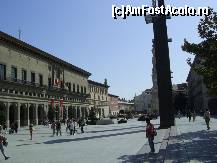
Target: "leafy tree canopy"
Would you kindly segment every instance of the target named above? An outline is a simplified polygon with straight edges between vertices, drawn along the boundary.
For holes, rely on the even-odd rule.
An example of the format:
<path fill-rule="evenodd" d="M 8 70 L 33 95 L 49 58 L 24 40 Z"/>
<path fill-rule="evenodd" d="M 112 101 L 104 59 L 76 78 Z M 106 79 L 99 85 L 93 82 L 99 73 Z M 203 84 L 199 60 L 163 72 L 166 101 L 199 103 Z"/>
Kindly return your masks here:
<path fill-rule="evenodd" d="M 183 47 L 182 45 L 182 50 L 187 52 L 196 56 L 197 59 L 196 59 L 192 64 L 191 59 L 188 58 L 187 63 L 191 66 L 194 71 L 203 77 L 203 80 L 205 84 L 208 89 L 210 94 L 215 95 L 217 95 L 217 13 L 213 11 L 214 10 L 210 8 L 210 15 L 205 17 L 199 21 L 198 30 L 199 35 L 202 40 L 202 42 L 198 44 L 188 42 L 185 38 L 184 43 Z"/>

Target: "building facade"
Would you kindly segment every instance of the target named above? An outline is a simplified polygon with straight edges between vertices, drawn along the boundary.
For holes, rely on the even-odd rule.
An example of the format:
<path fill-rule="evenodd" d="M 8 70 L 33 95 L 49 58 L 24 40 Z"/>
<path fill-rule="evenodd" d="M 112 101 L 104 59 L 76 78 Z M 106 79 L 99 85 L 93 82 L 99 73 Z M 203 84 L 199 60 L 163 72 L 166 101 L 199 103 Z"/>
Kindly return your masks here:
<path fill-rule="evenodd" d="M 122 114 L 134 111 L 134 103 L 129 102 L 123 99 L 119 99 L 118 104 L 118 109 L 120 114 Z"/>
<path fill-rule="evenodd" d="M 152 112 L 152 90 L 150 89 L 146 89 L 141 95 L 135 96 L 134 101 L 135 99 L 135 111 L 140 112 Z"/>
<path fill-rule="evenodd" d="M 110 114 L 114 116 L 117 116 L 119 112 L 118 104 L 119 100 L 119 96 L 114 95 L 110 94 L 108 94 L 109 101 L 108 99 L 109 103 Z"/>
<path fill-rule="evenodd" d="M 189 105 L 198 112 L 202 112 L 206 109 L 209 108 L 211 112 L 211 114 L 217 114 L 217 97 L 209 95 L 208 92 L 208 91 L 203 81 L 203 77 L 195 72 L 191 67 L 187 79 L 188 87 Z M 199 59 L 196 55 L 193 65 L 194 64 L 196 64 Z"/>
<path fill-rule="evenodd" d="M 96 117 L 99 118 L 108 117 L 109 115 L 109 111 L 108 94 L 108 90 L 109 86 L 107 85 L 107 81 L 106 78 L 104 84 L 100 83 L 90 80 L 88 80 L 88 85 L 90 92 L 90 97 L 88 99 L 89 105 L 89 109 L 94 109 L 96 112 Z"/>
<path fill-rule="evenodd" d="M 88 116 L 90 105 L 92 106 L 90 95 L 93 97 L 93 90 L 94 82 L 90 82 L 87 78 L 92 74 L 84 70 L 62 60 L 54 56 L 6 34 L 0 31 L 0 116 L 6 119 L 5 120 L 8 127 L 13 123 L 17 123 L 19 127 L 22 126 L 26 126 L 32 123 L 36 125 L 41 124 L 44 119 L 49 118 L 54 119 L 75 118 L 79 118 Z M 107 96 L 108 86 L 97 86 L 97 93 L 95 93 L 96 98 L 100 97 L 100 102 L 96 102 L 97 106 L 101 106 L 106 107 L 103 102 L 107 102 Z M 107 110 L 105 109 L 103 114 L 107 114 Z M 101 91 L 103 87 L 103 94 Z"/>

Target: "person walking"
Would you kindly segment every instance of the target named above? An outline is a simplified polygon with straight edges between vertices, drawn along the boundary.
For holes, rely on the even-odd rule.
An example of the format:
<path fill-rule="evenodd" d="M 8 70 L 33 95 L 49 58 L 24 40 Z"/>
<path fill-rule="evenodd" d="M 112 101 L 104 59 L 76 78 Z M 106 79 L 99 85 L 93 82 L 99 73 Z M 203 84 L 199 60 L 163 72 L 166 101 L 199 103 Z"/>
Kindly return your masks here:
<path fill-rule="evenodd" d="M 181 114 L 179 110 L 178 112 L 178 116 L 179 120 L 181 118 Z"/>
<path fill-rule="evenodd" d="M 1 152 L 5 159 L 6 160 L 10 158 L 6 156 L 4 152 L 4 147 L 2 146 L 7 146 L 7 138 L 2 135 L 2 133 L 0 133 L 0 148 Z"/>
<path fill-rule="evenodd" d="M 33 129 L 33 125 L 32 122 L 29 126 L 30 136 L 30 140 L 32 140 Z"/>
<path fill-rule="evenodd" d="M 192 117 L 191 113 L 190 109 L 188 113 L 189 123 L 191 120 L 191 115 Z"/>
<path fill-rule="evenodd" d="M 7 126 L 5 122 L 3 125 L 3 129 L 6 134 L 7 128 Z"/>
<path fill-rule="evenodd" d="M 75 124 L 74 121 L 74 120 L 70 122 L 70 126 L 69 127 L 70 131 L 70 135 L 72 135 L 73 133 L 73 136 L 75 132 L 74 127 L 75 129 L 74 124 Z"/>
<path fill-rule="evenodd" d="M 53 130 L 53 137 L 55 135 L 55 131 L 56 125 L 54 120 L 51 125 L 51 129 Z"/>
<path fill-rule="evenodd" d="M 68 119 L 66 125 L 66 134 L 69 129 L 70 131 L 70 126 L 71 120 Z"/>
<path fill-rule="evenodd" d="M 147 126 L 146 127 L 146 136 L 148 139 L 149 144 L 151 151 L 151 153 L 154 153 L 155 152 L 154 143 L 154 136 L 156 136 L 156 131 L 153 124 L 151 122 L 150 124 L 150 119 L 146 119 Z"/>
<path fill-rule="evenodd" d="M 80 122 L 81 132 L 82 133 L 84 133 L 84 129 L 83 129 L 85 125 L 85 122 L 83 117 Z"/>
<path fill-rule="evenodd" d="M 194 110 L 192 114 L 193 120 L 193 122 L 195 122 L 196 116 L 196 112 Z"/>
<path fill-rule="evenodd" d="M 60 132 L 60 136 L 62 136 L 61 131 L 61 123 L 59 119 L 56 124 L 56 133 L 57 137 Z"/>
<path fill-rule="evenodd" d="M 209 124 L 210 120 L 210 112 L 207 108 L 204 114 L 204 118 L 207 126 L 207 130 L 211 129 L 210 128 Z"/>
<path fill-rule="evenodd" d="M 18 124 L 17 121 L 14 125 L 14 130 L 16 134 L 18 131 Z"/>

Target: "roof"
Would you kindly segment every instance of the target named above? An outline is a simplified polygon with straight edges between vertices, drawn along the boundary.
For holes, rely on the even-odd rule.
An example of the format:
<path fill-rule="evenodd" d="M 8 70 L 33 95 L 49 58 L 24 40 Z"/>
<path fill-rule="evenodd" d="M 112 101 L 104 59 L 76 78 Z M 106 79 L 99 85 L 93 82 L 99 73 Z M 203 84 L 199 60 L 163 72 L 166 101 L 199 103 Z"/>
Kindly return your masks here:
<path fill-rule="evenodd" d="M 102 87 L 109 88 L 109 86 L 101 83 L 90 80 L 88 80 L 88 83 L 94 85 Z"/>
<path fill-rule="evenodd" d="M 119 96 L 111 94 L 108 94 L 109 96 L 118 98 Z"/>
<path fill-rule="evenodd" d="M 3 32 L 1 30 L 0 32 L 0 41 L 3 41 L 9 44 L 26 51 L 29 51 L 37 57 L 38 57 L 49 60 L 56 63 L 60 64 L 68 68 L 68 69 L 83 75 L 88 77 L 92 74 L 88 72 L 67 62 L 56 57 L 35 47 L 24 42 Z"/>

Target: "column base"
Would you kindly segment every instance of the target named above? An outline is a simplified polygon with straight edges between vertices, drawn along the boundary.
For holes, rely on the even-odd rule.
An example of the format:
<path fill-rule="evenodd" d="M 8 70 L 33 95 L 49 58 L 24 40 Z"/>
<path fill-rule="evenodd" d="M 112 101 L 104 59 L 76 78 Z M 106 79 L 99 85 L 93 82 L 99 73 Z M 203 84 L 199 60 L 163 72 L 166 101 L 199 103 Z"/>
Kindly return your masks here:
<path fill-rule="evenodd" d="M 7 120 L 6 123 L 7 124 L 7 128 L 10 128 L 10 120 Z"/>
<path fill-rule="evenodd" d="M 17 124 L 18 124 L 18 128 L 20 128 L 20 120 L 16 120 Z"/>

